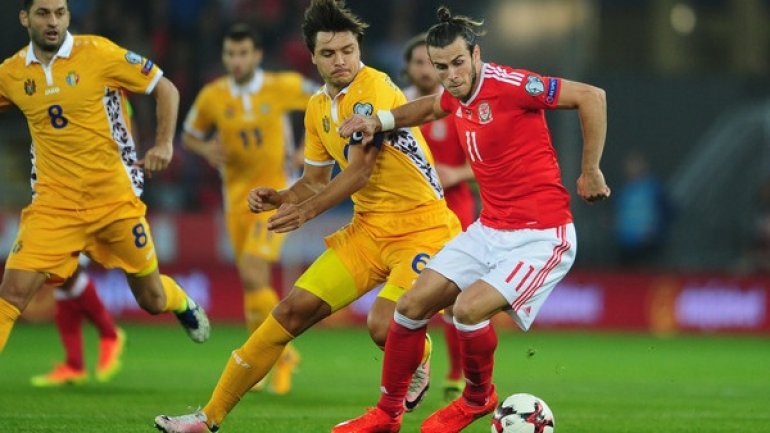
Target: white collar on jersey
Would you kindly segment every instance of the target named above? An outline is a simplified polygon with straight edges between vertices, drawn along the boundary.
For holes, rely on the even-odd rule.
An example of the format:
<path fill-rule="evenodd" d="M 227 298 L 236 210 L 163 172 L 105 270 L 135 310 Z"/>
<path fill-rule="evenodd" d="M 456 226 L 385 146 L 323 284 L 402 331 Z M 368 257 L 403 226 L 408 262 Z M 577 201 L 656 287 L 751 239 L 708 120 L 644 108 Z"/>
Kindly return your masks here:
<path fill-rule="evenodd" d="M 74 43 L 74 38 L 70 32 L 67 32 L 64 41 L 60 47 L 57 53 L 53 56 L 52 60 L 55 58 L 69 58 L 71 54 Z M 35 55 L 32 41 L 30 41 L 27 51 L 26 58 L 25 66 L 29 66 L 32 62 L 41 63 Z"/>
<path fill-rule="evenodd" d="M 335 98 L 348 92 L 350 86 L 355 79 L 357 77 L 354 77 L 350 84 L 344 88 L 340 90 L 340 91 Z M 324 94 L 331 99 L 335 99 L 330 97 L 332 96 L 328 93 L 327 85 L 325 83 L 320 90 Z M 364 62 L 360 62 L 359 65 L 359 73 L 365 66 Z"/>
<path fill-rule="evenodd" d="M 229 77 L 228 81 L 231 94 L 236 97 L 239 96 L 256 93 L 261 89 L 264 81 L 264 70 L 260 68 L 257 68 L 252 78 L 248 83 L 241 85 L 237 84 L 233 78 Z"/>

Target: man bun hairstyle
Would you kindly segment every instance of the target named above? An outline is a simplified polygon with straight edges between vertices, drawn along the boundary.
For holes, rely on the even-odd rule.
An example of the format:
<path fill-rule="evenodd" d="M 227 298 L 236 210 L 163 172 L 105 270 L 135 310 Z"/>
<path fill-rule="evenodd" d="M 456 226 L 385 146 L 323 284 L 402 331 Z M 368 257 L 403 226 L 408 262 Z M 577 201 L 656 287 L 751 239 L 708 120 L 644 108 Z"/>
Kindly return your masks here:
<path fill-rule="evenodd" d="M 466 16 L 458 15 L 453 15 L 446 6 L 440 6 L 437 10 L 438 23 L 433 25 L 428 31 L 426 41 L 428 46 L 443 48 L 451 44 L 459 37 L 462 37 L 471 53 L 478 39 L 486 34 L 486 31 L 482 29 L 483 21 L 474 20 Z"/>
<path fill-rule="evenodd" d="M 312 0 L 310 6 L 305 10 L 302 30 L 305 43 L 311 53 L 314 53 L 316 42 L 316 37 L 319 32 L 330 32 L 335 33 L 348 31 L 354 34 L 360 46 L 365 29 L 370 26 L 346 8 L 344 0 Z"/>

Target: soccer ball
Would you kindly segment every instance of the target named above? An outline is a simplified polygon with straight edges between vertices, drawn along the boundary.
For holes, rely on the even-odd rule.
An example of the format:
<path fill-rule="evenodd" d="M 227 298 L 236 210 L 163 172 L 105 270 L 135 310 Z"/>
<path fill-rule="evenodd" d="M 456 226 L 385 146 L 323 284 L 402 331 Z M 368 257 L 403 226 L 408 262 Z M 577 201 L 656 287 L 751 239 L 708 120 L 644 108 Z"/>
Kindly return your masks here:
<path fill-rule="evenodd" d="M 554 433 L 555 420 L 552 412 L 545 402 L 541 399 L 530 394 L 522 393 L 518 393 L 507 397 L 495 410 L 492 420 L 491 433 Z"/>

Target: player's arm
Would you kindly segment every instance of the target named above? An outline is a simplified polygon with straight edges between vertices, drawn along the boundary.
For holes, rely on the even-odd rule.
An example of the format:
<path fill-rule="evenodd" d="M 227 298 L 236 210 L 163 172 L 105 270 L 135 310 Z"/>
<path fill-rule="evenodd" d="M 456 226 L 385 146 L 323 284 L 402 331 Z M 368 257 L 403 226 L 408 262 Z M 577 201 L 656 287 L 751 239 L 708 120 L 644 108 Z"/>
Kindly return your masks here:
<path fill-rule="evenodd" d="M 600 162 L 606 138 L 607 124 L 606 93 L 601 89 L 587 84 L 565 80 L 561 80 L 562 87 L 556 108 L 565 109 L 577 109 L 581 123 L 583 139 L 583 149 L 581 167 L 581 174 L 577 182 L 577 191 L 579 196 L 585 200 L 590 202 L 604 199 L 610 196 L 611 192 L 605 181 L 604 176 L 600 168 Z"/>
<path fill-rule="evenodd" d="M 422 97 L 391 110 L 380 110 L 373 116 L 352 115 L 343 121 L 339 128 L 340 136 L 349 137 L 355 132 L 364 132 L 364 143 L 369 143 L 375 133 L 406 127 L 418 126 L 444 117 L 448 114 L 441 107 L 440 102 L 441 94 Z"/>
<path fill-rule="evenodd" d="M 348 158 L 350 164 L 325 186 L 316 193 L 304 200 L 300 200 L 297 204 L 283 204 L 275 215 L 268 219 L 268 228 L 279 233 L 292 231 L 301 227 L 304 223 L 343 201 L 362 188 L 367 184 L 375 166 L 380 147 L 379 145 L 367 146 L 360 144 L 349 145 Z"/>
<path fill-rule="evenodd" d="M 197 154 L 206 160 L 213 168 L 218 168 L 226 162 L 226 157 L 219 142 L 214 138 L 207 140 L 199 138 L 192 134 L 186 131 L 184 131 L 182 135 L 182 142 L 185 148 Z"/>
<path fill-rule="evenodd" d="M 466 161 L 464 165 L 460 166 L 452 166 L 436 163 L 436 169 L 443 188 L 449 188 L 462 182 L 469 181 L 474 179 L 474 174 L 469 163 Z"/>
<path fill-rule="evenodd" d="M 321 191 L 330 182 L 334 164 L 319 166 L 305 163 L 302 177 L 288 188 L 280 191 L 271 188 L 263 187 L 254 188 L 249 192 L 248 199 L 248 206 L 251 211 L 257 213 L 276 209 L 285 204 L 297 204 L 306 200 Z"/>
<path fill-rule="evenodd" d="M 172 82 L 165 77 L 161 77 L 151 93 L 156 102 L 156 132 L 155 145 L 146 152 L 143 159 L 136 163 L 144 166 L 145 170 L 154 171 L 164 170 L 169 164 L 173 155 L 173 139 L 177 120 L 179 101 L 179 92 Z"/>

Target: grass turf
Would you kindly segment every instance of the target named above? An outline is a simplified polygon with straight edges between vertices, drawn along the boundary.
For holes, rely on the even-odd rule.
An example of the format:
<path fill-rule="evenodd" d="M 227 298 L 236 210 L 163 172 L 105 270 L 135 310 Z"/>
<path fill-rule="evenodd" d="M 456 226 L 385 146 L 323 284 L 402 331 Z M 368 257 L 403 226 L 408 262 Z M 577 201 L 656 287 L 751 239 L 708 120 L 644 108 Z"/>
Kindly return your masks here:
<path fill-rule="evenodd" d="M 738 336 L 684 336 L 661 338 L 644 335 L 534 332 L 528 333 L 501 331 L 494 379 L 502 396 L 517 392 L 530 392 L 546 400 L 556 415 L 558 433 L 611 433 L 642 432 L 691 433 L 770 432 L 770 341 L 766 338 Z M 160 325 L 125 325 L 128 338 L 123 371 L 109 383 L 44 389 L 30 387 L 28 377 L 43 372 L 63 356 L 57 336 L 51 325 L 17 324 L 0 361 L 0 428 L 10 432 L 152 432 L 153 417 L 162 413 L 174 415 L 188 412 L 207 401 L 230 351 L 242 343 L 246 332 L 239 326 L 216 325 L 210 341 L 202 346 L 190 343 L 180 328 Z M 220 432 L 328 432 L 335 423 L 358 415 L 377 401 L 382 354 L 371 343 L 364 329 L 312 329 L 295 342 L 303 357 L 292 394 L 285 396 L 250 392 L 229 416 Z M 402 432 L 418 432 L 420 421 L 442 405 L 441 384 L 446 368 L 441 330 L 432 329 L 435 343 L 431 391 L 422 407 L 404 417 Z M 89 367 L 95 364 L 96 337 L 89 329 L 86 346 Z M 468 427 L 465 432 L 489 432 L 489 416 Z"/>

